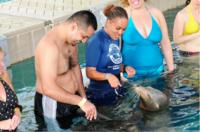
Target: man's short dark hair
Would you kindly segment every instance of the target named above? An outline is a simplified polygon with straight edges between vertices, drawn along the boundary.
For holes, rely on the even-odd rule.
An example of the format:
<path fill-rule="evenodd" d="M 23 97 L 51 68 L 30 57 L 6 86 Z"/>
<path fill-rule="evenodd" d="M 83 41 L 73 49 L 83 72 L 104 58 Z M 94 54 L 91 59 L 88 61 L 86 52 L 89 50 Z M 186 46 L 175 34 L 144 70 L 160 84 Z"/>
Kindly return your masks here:
<path fill-rule="evenodd" d="M 77 23 L 78 25 L 79 26 L 80 26 L 85 29 L 86 29 L 90 26 L 92 26 L 95 31 L 97 28 L 97 21 L 95 16 L 91 11 L 87 10 L 82 10 L 77 12 L 76 12 L 66 20 L 69 21 L 71 21 L 69 22 L 73 21 Z"/>

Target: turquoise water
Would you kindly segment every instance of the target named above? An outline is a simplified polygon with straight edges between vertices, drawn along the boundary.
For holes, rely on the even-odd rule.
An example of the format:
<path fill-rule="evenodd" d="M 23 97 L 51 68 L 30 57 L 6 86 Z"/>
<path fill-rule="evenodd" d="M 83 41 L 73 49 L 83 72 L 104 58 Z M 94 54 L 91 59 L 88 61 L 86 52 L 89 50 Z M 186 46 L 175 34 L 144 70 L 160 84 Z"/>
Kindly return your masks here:
<path fill-rule="evenodd" d="M 175 54 L 176 61 L 178 68 L 173 75 L 167 75 L 160 78 L 155 82 L 149 80 L 145 80 L 140 83 L 144 86 L 152 84 L 156 87 L 164 87 L 164 91 L 170 98 L 170 103 L 169 108 L 164 111 L 158 112 L 148 112 L 137 110 L 138 114 L 133 112 L 136 111 L 136 102 L 138 102 L 138 98 L 130 88 L 128 85 L 129 91 L 125 98 L 121 101 L 115 106 L 111 107 L 102 108 L 98 111 L 103 115 L 112 119 L 111 121 L 104 118 L 100 118 L 96 121 L 92 122 L 89 122 L 83 118 L 78 118 L 74 120 L 74 124 L 72 126 L 72 130 L 77 131 L 171 131 L 177 132 L 190 131 L 198 131 L 200 128 L 199 120 L 200 122 L 199 95 L 199 73 L 200 69 L 197 61 L 192 61 L 195 63 L 184 63 L 182 59 L 178 57 L 178 54 Z M 24 108 L 22 116 L 22 120 L 21 124 L 18 129 L 19 132 L 32 131 L 37 130 L 37 126 L 35 122 L 33 110 L 33 102 L 35 91 L 35 87 L 34 60 L 33 58 L 14 65 L 10 69 L 12 74 L 14 86 L 20 101 Z M 84 66 L 84 45 L 79 45 L 79 51 L 80 53 L 79 58 L 81 61 L 82 66 Z"/>
<path fill-rule="evenodd" d="M 138 102 L 138 97 L 132 91 L 128 85 L 129 91 L 124 99 L 120 101 L 117 105 L 112 107 L 100 108 L 102 109 L 98 111 L 105 116 L 110 118 L 111 120 L 105 118 L 99 117 L 98 121 L 89 122 L 83 118 L 78 118 L 74 120 L 74 124 L 72 126 L 72 130 L 77 131 L 144 131 L 165 131 L 176 132 L 199 131 L 200 127 L 199 120 L 200 122 L 199 91 L 199 73 L 200 71 L 198 61 L 193 61 L 193 57 L 189 58 L 193 63 L 184 63 L 184 58 L 180 58 L 176 51 L 175 53 L 176 63 L 178 67 L 174 74 L 164 76 L 160 78 L 155 82 L 149 80 L 145 80 L 141 83 L 144 85 L 148 85 L 153 83 L 155 87 L 163 87 L 165 92 L 170 98 L 170 103 L 169 108 L 164 111 L 158 112 L 148 112 L 136 110 L 136 102 Z M 33 111 L 33 102 L 35 91 L 35 80 L 34 63 L 34 59 L 32 58 L 12 66 L 9 69 L 12 75 L 12 80 L 20 102 L 23 106 L 22 121 L 18 129 L 19 132 L 26 132 L 38 130 L 36 125 Z M 170 30 L 171 28 L 174 17 L 171 13 L 175 13 L 178 9 L 174 10 L 170 10 L 164 14 L 167 18 Z M 84 55 L 85 45 L 79 45 L 79 58 L 81 66 L 84 66 L 84 62 L 85 54 Z"/>
<path fill-rule="evenodd" d="M 0 0 L 0 3 L 11 1 L 12 0 Z"/>

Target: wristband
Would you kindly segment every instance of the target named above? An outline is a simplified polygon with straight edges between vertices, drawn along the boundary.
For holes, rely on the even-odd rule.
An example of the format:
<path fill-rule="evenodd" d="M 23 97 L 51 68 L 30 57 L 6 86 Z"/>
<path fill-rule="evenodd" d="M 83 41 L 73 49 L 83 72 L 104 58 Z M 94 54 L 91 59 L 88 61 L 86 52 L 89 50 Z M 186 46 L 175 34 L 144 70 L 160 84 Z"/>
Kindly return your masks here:
<path fill-rule="evenodd" d="M 78 105 L 80 108 L 83 107 L 84 103 L 85 104 L 87 100 L 86 98 L 82 98 L 82 99 L 78 104 Z"/>

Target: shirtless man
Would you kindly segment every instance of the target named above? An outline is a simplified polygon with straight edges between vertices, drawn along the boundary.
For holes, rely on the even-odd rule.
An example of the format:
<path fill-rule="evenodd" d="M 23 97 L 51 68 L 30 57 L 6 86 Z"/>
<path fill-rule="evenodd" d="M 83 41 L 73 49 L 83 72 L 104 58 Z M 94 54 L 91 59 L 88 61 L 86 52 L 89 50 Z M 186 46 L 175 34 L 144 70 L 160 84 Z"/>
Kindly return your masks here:
<path fill-rule="evenodd" d="M 53 119 L 57 119 L 64 117 L 70 116 L 74 109 L 77 110 L 77 104 L 81 110 L 85 112 L 85 115 L 88 120 L 96 119 L 97 114 L 95 106 L 90 102 L 86 99 L 86 95 L 84 89 L 80 67 L 78 61 L 78 55 L 76 46 L 80 41 L 85 42 L 94 32 L 97 28 L 97 22 L 95 16 L 89 11 L 84 10 L 75 13 L 70 17 L 63 23 L 52 28 L 40 41 L 36 48 L 35 55 L 36 86 L 36 90 L 34 111 L 36 116 L 36 122 L 38 117 L 39 119 L 44 121 L 44 116 Z"/>

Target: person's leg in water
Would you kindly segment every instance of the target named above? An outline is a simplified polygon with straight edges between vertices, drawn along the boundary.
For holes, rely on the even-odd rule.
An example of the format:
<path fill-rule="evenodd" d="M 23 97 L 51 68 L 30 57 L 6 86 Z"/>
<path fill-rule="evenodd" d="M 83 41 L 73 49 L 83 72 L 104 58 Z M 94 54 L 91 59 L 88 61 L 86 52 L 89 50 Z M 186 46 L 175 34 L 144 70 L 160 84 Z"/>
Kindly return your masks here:
<path fill-rule="evenodd" d="M 54 100 L 50 98 L 39 93 L 36 93 L 35 98 L 35 103 L 34 110 L 36 122 L 38 125 L 38 131 L 46 131 L 49 129 L 57 130 L 60 129 L 66 129 L 70 128 L 73 123 L 73 119 L 80 116 L 83 116 L 83 113 L 82 115 L 77 112 L 77 111 L 79 107 L 77 106 L 61 103 Z"/>
<path fill-rule="evenodd" d="M 42 102 L 42 94 L 36 92 L 34 100 L 34 111 L 36 123 L 38 126 L 38 130 L 36 131 L 47 131 L 47 127 L 45 121 L 43 113 Z"/>
<path fill-rule="evenodd" d="M 70 128 L 73 123 L 73 119 L 77 117 L 83 116 L 83 114 L 78 112 L 79 111 L 77 111 L 79 107 L 74 105 L 65 104 L 63 103 L 57 102 L 57 109 L 56 111 L 57 115 L 56 119 L 58 122 L 59 127 L 62 129 L 66 129 Z"/>

